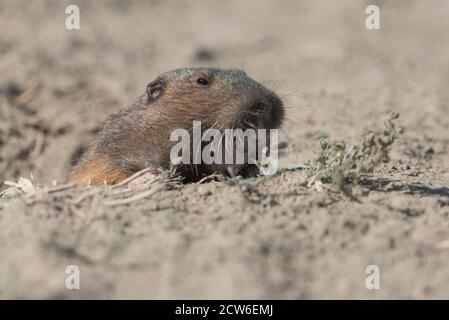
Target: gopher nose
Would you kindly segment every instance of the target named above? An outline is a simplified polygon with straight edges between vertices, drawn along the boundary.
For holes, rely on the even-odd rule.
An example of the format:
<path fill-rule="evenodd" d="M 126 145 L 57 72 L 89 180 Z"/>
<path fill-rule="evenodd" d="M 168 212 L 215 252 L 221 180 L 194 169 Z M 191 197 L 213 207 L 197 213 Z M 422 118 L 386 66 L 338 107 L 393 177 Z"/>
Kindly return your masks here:
<path fill-rule="evenodd" d="M 261 101 L 256 101 L 251 105 L 250 110 L 251 111 L 258 115 L 263 115 L 268 113 L 271 112 L 271 105 Z"/>
<path fill-rule="evenodd" d="M 263 97 L 264 98 L 259 99 L 255 99 L 252 104 L 249 105 L 250 112 L 252 115 L 254 123 L 260 128 L 277 128 L 281 125 L 284 115 L 284 110 L 282 100 L 274 94 Z"/>

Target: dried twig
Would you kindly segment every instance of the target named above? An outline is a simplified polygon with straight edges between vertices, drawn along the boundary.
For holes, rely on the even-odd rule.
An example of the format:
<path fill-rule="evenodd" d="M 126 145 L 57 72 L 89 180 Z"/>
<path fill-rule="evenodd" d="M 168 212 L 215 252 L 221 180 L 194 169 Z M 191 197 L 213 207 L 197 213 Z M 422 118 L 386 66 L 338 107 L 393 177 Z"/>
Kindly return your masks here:
<path fill-rule="evenodd" d="M 211 180 L 215 178 L 221 179 L 221 180 L 225 177 L 221 174 L 217 174 L 215 173 L 204 177 L 197 182 L 197 184 L 201 184 L 209 180 Z"/>
<path fill-rule="evenodd" d="M 36 83 L 32 85 L 16 98 L 17 103 L 23 105 L 27 104 L 37 97 L 41 92 L 42 90 L 42 84 L 40 83 Z"/>
<path fill-rule="evenodd" d="M 115 200 L 107 200 L 102 203 L 106 206 L 114 206 L 128 204 L 148 197 L 166 188 L 166 185 L 160 185 L 162 186 L 157 186 L 149 190 L 144 191 L 127 198 Z"/>
<path fill-rule="evenodd" d="M 35 191 L 36 189 L 35 185 L 33 183 L 33 177 L 31 177 L 31 179 L 20 177 L 18 181 L 19 182 L 9 181 L 4 181 L 4 184 L 10 187 L 0 192 L 0 196 L 1 198 L 6 197 L 15 197 L 21 194 L 25 194 L 30 193 Z"/>
<path fill-rule="evenodd" d="M 151 171 L 154 171 L 154 168 L 148 167 L 146 168 L 141 170 L 135 173 L 131 176 L 127 178 L 119 183 L 111 187 L 111 190 L 122 186 L 127 184 L 132 181 L 144 174 Z"/>
<path fill-rule="evenodd" d="M 30 192 L 25 195 L 25 198 L 30 198 L 41 195 L 46 194 L 48 194 L 63 191 L 72 188 L 76 187 L 76 183 L 72 182 L 70 183 L 61 185 L 53 187 L 45 187 L 41 189 L 38 189 L 34 191 Z"/>
<path fill-rule="evenodd" d="M 76 205 L 80 203 L 86 199 L 97 194 L 105 191 L 105 189 L 103 188 L 96 188 L 94 189 L 88 190 L 84 192 L 78 197 L 74 200 L 67 200 L 67 202 L 71 204 Z"/>

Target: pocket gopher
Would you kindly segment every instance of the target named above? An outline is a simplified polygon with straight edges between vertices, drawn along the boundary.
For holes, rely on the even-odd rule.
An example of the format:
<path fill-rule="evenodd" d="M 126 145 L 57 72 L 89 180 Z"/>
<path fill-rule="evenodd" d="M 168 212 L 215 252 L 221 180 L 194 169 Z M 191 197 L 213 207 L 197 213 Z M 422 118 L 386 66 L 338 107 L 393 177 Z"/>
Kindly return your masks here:
<path fill-rule="evenodd" d="M 192 133 L 193 121 L 201 121 L 201 129 L 215 128 L 220 129 L 275 129 L 281 126 L 284 115 L 283 103 L 276 93 L 268 89 L 248 76 L 243 71 L 234 69 L 202 68 L 182 68 L 162 74 L 148 84 L 145 93 L 133 104 L 122 109 L 106 118 L 96 140 L 88 148 L 71 172 L 71 180 L 81 184 L 89 183 L 93 185 L 116 184 L 138 171 L 148 167 L 166 169 L 170 168 L 170 151 L 175 142 L 170 140 L 170 135 L 173 130 L 183 128 Z M 183 163 L 177 170 L 186 181 L 194 181 L 215 172 L 229 174 L 231 169 L 232 174 L 245 175 L 251 165 L 247 164 L 237 164 L 230 166 L 211 164 L 188 165 Z"/>

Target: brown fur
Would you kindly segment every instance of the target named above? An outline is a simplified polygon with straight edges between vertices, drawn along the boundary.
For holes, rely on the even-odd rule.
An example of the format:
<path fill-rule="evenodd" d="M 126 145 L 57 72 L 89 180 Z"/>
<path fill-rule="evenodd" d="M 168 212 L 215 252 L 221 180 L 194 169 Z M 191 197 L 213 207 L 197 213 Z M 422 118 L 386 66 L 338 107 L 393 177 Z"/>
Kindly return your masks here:
<path fill-rule="evenodd" d="M 127 177 L 126 173 L 116 170 L 107 165 L 105 158 L 100 156 L 88 162 L 83 166 L 79 166 L 79 169 L 74 171 L 70 179 L 80 185 L 88 185 L 88 184 L 97 186 L 102 185 L 112 185 L 119 182 Z"/>

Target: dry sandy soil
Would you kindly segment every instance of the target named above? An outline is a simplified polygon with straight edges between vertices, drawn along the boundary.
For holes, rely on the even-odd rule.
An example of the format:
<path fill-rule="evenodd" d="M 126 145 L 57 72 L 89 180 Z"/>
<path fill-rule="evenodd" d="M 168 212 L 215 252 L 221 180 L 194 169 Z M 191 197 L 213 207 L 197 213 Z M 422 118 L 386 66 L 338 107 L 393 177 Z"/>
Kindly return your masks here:
<path fill-rule="evenodd" d="M 406 131 L 392 148 L 391 161 L 353 187 L 357 201 L 339 193 L 321 192 L 299 185 L 301 172 L 287 172 L 264 180 L 242 191 L 242 185 L 220 182 L 180 185 L 171 183 L 150 198 L 127 205 L 110 206 L 101 192 L 74 203 L 85 190 L 68 190 L 27 200 L 21 197 L 0 202 L 0 298 L 365 298 L 449 298 L 449 76 L 449 1 L 373 1 L 381 7 L 381 30 L 371 32 L 364 27 L 366 1 L 231 1 L 0 1 L 0 181 L 33 176 L 37 184 L 65 183 L 73 158 L 94 135 L 105 116 L 134 101 L 157 74 L 177 67 L 206 65 L 243 68 L 249 75 L 282 93 L 292 123 L 285 123 L 282 139 L 289 144 L 281 165 L 299 165 L 314 157 L 320 136 L 355 141 L 371 129 L 380 129 L 392 108 L 402 113 L 398 122 Z M 65 29 L 65 6 L 76 3 L 81 9 L 81 30 L 70 31 Z M 66 265 L 78 265 L 81 272 L 81 290 L 65 289 Z M 380 290 L 367 290 L 365 268 L 373 263 L 380 268 Z"/>

